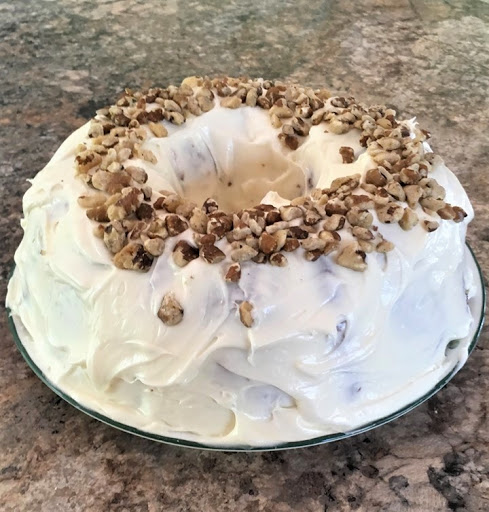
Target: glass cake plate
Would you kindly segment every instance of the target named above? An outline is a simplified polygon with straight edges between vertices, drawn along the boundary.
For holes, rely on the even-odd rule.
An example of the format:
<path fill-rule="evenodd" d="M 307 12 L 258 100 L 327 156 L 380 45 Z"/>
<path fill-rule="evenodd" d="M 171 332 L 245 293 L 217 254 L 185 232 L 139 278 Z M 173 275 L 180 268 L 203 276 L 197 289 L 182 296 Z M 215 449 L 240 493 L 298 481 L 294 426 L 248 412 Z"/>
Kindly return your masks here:
<path fill-rule="evenodd" d="M 221 451 L 270 451 L 305 447 L 327 443 L 347 438 L 367 431 L 383 425 L 396 419 L 412 410 L 433 396 L 445 386 L 464 365 L 458 363 L 431 389 L 417 399 L 386 416 L 375 420 L 356 429 L 303 440 L 276 444 L 267 446 L 233 445 L 217 445 L 205 444 L 189 440 L 155 434 L 118 422 L 83 405 L 54 385 L 32 359 L 23 343 L 19 334 L 23 328 L 19 320 L 11 316 L 7 308 L 9 326 L 18 348 L 24 359 L 40 380 L 46 384 L 49 388 L 71 405 L 90 416 L 106 424 L 131 434 L 159 442 L 192 448 Z M 482 272 L 471 248 L 467 245 L 467 263 L 475 278 L 476 293 L 469 301 L 469 306 L 472 312 L 474 320 L 469 335 L 464 339 L 451 341 L 448 345 L 448 349 L 455 348 L 458 344 L 463 342 L 467 343 L 468 356 L 475 347 L 484 323 L 485 305 L 486 298 Z"/>

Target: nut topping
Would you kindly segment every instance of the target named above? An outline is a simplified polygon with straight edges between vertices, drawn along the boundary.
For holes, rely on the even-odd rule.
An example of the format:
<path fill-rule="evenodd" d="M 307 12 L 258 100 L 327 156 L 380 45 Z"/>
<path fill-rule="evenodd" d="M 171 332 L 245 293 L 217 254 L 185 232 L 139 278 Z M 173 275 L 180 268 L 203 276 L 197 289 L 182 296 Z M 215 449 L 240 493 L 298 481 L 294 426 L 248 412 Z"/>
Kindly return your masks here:
<path fill-rule="evenodd" d="M 225 276 L 225 280 L 228 282 L 238 282 L 241 276 L 241 268 L 239 263 L 233 263 L 228 269 Z"/>
<path fill-rule="evenodd" d="M 366 261 L 366 256 L 365 252 L 360 249 L 358 243 L 352 242 L 347 245 L 341 250 L 336 259 L 337 263 L 342 266 L 356 271 L 365 271 L 367 267 Z"/>
<path fill-rule="evenodd" d="M 131 242 L 120 250 L 114 257 L 114 263 L 119 269 L 138 270 L 143 272 L 147 272 L 150 269 L 153 259 L 151 255 L 146 252 L 141 244 Z"/>
<path fill-rule="evenodd" d="M 259 247 L 261 251 L 265 254 L 270 254 L 276 250 L 278 245 L 277 238 L 265 232 L 259 237 Z"/>
<path fill-rule="evenodd" d="M 239 306 L 239 313 L 240 319 L 244 326 L 249 328 L 253 326 L 254 320 L 252 314 L 253 309 L 254 309 L 252 304 L 251 303 L 247 301 L 243 301 Z"/>
<path fill-rule="evenodd" d="M 355 159 L 354 152 L 353 148 L 347 146 L 344 146 L 340 147 L 339 152 L 342 157 L 342 161 L 346 164 L 353 163 Z"/>
<path fill-rule="evenodd" d="M 275 253 L 270 256 L 269 260 L 271 265 L 280 267 L 284 267 L 287 266 L 288 262 L 286 257 L 281 253 Z"/>
<path fill-rule="evenodd" d="M 185 231 L 188 227 L 188 223 L 175 214 L 167 215 L 165 221 L 169 236 L 176 236 Z"/>
<path fill-rule="evenodd" d="M 296 206 L 284 206 L 279 209 L 282 220 L 286 221 L 290 221 L 295 219 L 303 217 L 303 213 L 302 209 Z"/>
<path fill-rule="evenodd" d="M 191 246 L 187 241 L 181 240 L 175 246 L 172 254 L 173 260 L 178 267 L 183 267 L 199 256 L 199 251 L 195 247 Z"/>
<path fill-rule="evenodd" d="M 391 202 L 377 210 L 377 215 L 380 221 L 387 224 L 399 222 L 404 214 L 404 210 L 401 206 L 396 203 Z"/>
<path fill-rule="evenodd" d="M 167 293 L 163 298 L 159 309 L 157 315 L 164 324 L 169 326 L 173 326 L 179 324 L 182 320 L 184 315 L 184 311 L 181 305 L 176 299 L 172 293 Z"/>
<path fill-rule="evenodd" d="M 206 244 L 201 246 L 200 251 L 200 257 L 206 262 L 211 264 L 218 263 L 224 260 L 226 256 L 224 252 L 214 245 Z"/>
<path fill-rule="evenodd" d="M 404 211 L 403 217 L 399 220 L 399 224 L 403 230 L 407 230 L 406 231 L 411 229 L 417 224 L 419 220 L 417 215 L 412 209 L 408 208 L 407 207 Z"/>
<path fill-rule="evenodd" d="M 232 245 L 233 248 L 231 252 L 231 259 L 236 262 L 242 262 L 250 260 L 258 255 L 258 251 L 247 245 L 239 242 L 234 242 Z"/>
<path fill-rule="evenodd" d="M 284 267 L 288 261 L 282 252 L 292 252 L 302 246 L 305 260 L 312 261 L 337 250 L 336 263 L 359 272 L 366 269 L 366 253 L 391 251 L 394 245 L 382 237 L 382 228 L 373 225 L 374 208 L 380 223 L 399 223 L 399 229 L 410 230 L 419 223 L 418 213 L 422 208 L 429 218 L 420 222 L 427 231 L 435 230 L 441 221 L 463 222 L 467 214 L 463 209 L 445 202 L 446 191 L 429 173 L 442 162 L 438 156 L 427 152 L 423 143 L 429 136 L 427 132 L 395 118 L 396 112 L 381 106 L 368 108 L 347 97 L 331 97 L 330 92 L 270 81 L 230 78 L 216 79 L 189 77 L 181 85 L 136 92 L 127 89 L 115 105 L 99 110 L 96 119 L 92 120 L 85 142 L 77 147 L 75 159 L 77 175 L 92 193 L 86 192 L 78 200 L 88 218 L 97 222 L 94 234 L 103 240 L 117 268 L 147 271 L 155 258 L 164 254 L 165 238 L 177 236 L 190 228 L 196 247 L 183 240 L 178 241 L 171 254 L 176 264 L 183 266 L 199 256 L 207 262 L 217 264 L 224 262 L 227 253 L 234 262 L 223 275 L 226 281 L 237 282 L 241 274 L 240 261 Z M 157 166 L 156 156 L 143 141 L 168 136 L 168 123 L 180 125 L 192 116 L 200 116 L 214 108 L 216 95 L 224 108 L 254 107 L 268 110 L 271 125 L 277 128 L 277 136 L 285 147 L 295 151 L 309 134 L 311 125 L 331 134 L 341 134 L 355 129 L 359 131 L 359 141 L 375 165 L 365 173 L 336 178 L 327 189 L 311 189 L 312 183 L 308 182 L 309 194 L 292 199 L 288 205 L 279 208 L 263 204 L 238 212 L 224 213 L 213 198 L 207 199 L 201 208 L 171 191 L 155 191 L 147 184 L 148 174 L 138 163 L 138 158 Z M 341 146 L 339 152 L 345 165 L 355 161 L 354 147 Z M 353 242 L 342 243 L 338 230 L 347 229 L 354 238 Z M 250 326 L 252 305 L 244 302 L 241 307 Z M 176 303 L 173 308 L 180 322 L 184 310 Z"/>

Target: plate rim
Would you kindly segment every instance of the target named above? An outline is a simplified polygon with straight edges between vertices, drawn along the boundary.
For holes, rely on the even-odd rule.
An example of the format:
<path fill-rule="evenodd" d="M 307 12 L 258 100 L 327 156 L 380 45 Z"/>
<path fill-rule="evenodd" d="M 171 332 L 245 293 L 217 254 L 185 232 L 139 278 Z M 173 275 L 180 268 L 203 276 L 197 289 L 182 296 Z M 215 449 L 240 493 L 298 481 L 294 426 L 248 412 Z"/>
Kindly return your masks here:
<path fill-rule="evenodd" d="M 428 392 L 392 413 L 379 419 L 370 422 L 360 427 L 344 432 L 334 433 L 298 441 L 283 442 L 271 445 L 256 446 L 248 445 L 215 445 L 151 433 L 117 421 L 110 418 L 81 404 L 69 395 L 54 385 L 32 359 L 21 340 L 16 327 L 14 317 L 11 313 L 10 308 L 6 307 L 8 327 L 12 334 L 17 348 L 29 367 L 40 380 L 53 392 L 73 407 L 91 417 L 107 425 L 127 433 L 140 437 L 169 445 L 210 451 L 233 452 L 257 452 L 285 450 L 310 447 L 346 439 L 369 431 L 395 420 L 408 413 L 432 397 L 444 387 L 466 363 L 467 359 L 462 365 L 457 365 L 432 388 Z M 486 292 L 482 270 L 473 250 L 466 241 L 466 246 L 478 272 L 480 289 L 480 301 L 481 309 L 477 326 L 474 331 L 473 337 L 468 347 L 467 360 L 475 348 L 485 322 L 486 298 Z M 15 268 L 15 263 L 9 276 L 9 281 L 13 274 Z"/>

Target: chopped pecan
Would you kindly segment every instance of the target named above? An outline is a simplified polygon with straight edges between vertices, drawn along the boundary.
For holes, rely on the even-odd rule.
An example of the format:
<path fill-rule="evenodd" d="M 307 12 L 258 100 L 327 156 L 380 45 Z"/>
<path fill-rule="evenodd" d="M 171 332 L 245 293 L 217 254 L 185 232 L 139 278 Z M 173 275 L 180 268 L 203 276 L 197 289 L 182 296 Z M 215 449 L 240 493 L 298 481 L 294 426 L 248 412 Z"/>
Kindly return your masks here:
<path fill-rule="evenodd" d="M 198 247 L 200 247 L 204 245 L 213 245 L 217 241 L 217 237 L 213 234 L 204 234 L 202 235 L 194 232 L 193 237 L 195 242 Z"/>
<path fill-rule="evenodd" d="M 432 232 L 439 228 L 439 223 L 435 221 L 432 221 L 424 220 L 422 224 L 425 229 L 429 232 Z"/>
<path fill-rule="evenodd" d="M 214 245 L 208 244 L 204 244 L 206 245 L 201 245 L 200 250 L 200 257 L 205 261 L 212 264 L 214 263 L 218 263 L 224 260 L 226 256 L 224 252 Z"/>
<path fill-rule="evenodd" d="M 406 196 L 405 192 L 403 188 L 398 182 L 394 181 L 391 181 L 384 187 L 388 194 L 390 195 L 399 201 L 404 201 L 406 200 Z"/>
<path fill-rule="evenodd" d="M 306 230 L 299 226 L 293 226 L 288 228 L 288 237 L 297 239 L 302 240 L 307 238 L 309 233 Z"/>
<path fill-rule="evenodd" d="M 359 246 L 360 249 L 367 254 L 373 252 L 375 248 L 375 242 L 373 239 L 372 241 L 357 239 Z"/>
<path fill-rule="evenodd" d="M 346 217 L 349 223 L 353 226 L 358 226 L 366 228 L 370 228 L 373 222 L 373 216 L 370 212 L 365 210 L 361 210 L 356 207 L 354 207 L 346 213 Z"/>
<path fill-rule="evenodd" d="M 150 254 L 155 257 L 160 256 L 163 252 L 165 247 L 165 243 L 163 239 L 158 237 L 154 237 L 156 238 L 151 238 L 147 239 L 144 243 L 144 249 Z"/>
<path fill-rule="evenodd" d="M 282 253 L 278 252 L 277 253 L 271 254 L 269 260 L 271 265 L 275 266 L 282 267 L 286 266 L 288 263 L 287 259 Z"/>
<path fill-rule="evenodd" d="M 250 218 L 248 222 L 250 231 L 256 236 L 260 236 L 263 231 L 264 228 L 266 223 L 264 218 L 263 217 L 259 217 L 256 219 Z"/>
<path fill-rule="evenodd" d="M 107 211 L 107 207 L 106 205 L 102 205 L 97 207 L 87 209 L 86 212 L 87 217 L 91 220 L 93 220 L 99 222 L 108 222 L 109 220 L 108 214 Z"/>
<path fill-rule="evenodd" d="M 320 214 L 313 210 L 307 210 L 304 217 L 304 224 L 308 226 L 312 226 L 316 224 L 323 218 Z"/>
<path fill-rule="evenodd" d="M 316 250 L 306 251 L 305 250 L 304 256 L 307 261 L 315 261 L 319 259 L 319 258 L 323 253 L 324 252 L 320 249 L 314 249 Z"/>
<path fill-rule="evenodd" d="M 179 125 L 183 124 L 185 121 L 185 117 L 180 112 L 172 111 L 165 111 L 164 114 L 165 119 L 166 119 L 172 123 L 172 124 Z"/>
<path fill-rule="evenodd" d="M 339 253 L 336 258 L 336 262 L 340 265 L 347 268 L 351 269 L 355 271 L 365 271 L 367 267 L 366 261 L 366 255 L 364 251 L 360 249 L 358 243 L 353 242 L 346 245 Z"/>
<path fill-rule="evenodd" d="M 254 249 L 258 250 L 259 248 L 259 239 L 254 237 L 253 235 L 250 235 L 246 237 L 245 242 L 246 244 Z"/>
<path fill-rule="evenodd" d="M 380 253 L 386 253 L 392 251 L 394 248 L 394 244 L 391 242 L 387 240 L 382 240 L 381 242 L 376 245 L 375 250 Z"/>
<path fill-rule="evenodd" d="M 198 233 L 204 234 L 207 233 L 208 218 L 205 212 L 201 209 L 195 208 L 192 213 L 191 218 L 190 216 L 189 223 L 191 228 Z"/>
<path fill-rule="evenodd" d="M 106 246 L 111 253 L 115 254 L 122 250 L 126 242 L 126 233 L 122 229 L 120 230 L 116 229 L 112 224 L 105 227 L 104 232 L 103 238 Z"/>
<path fill-rule="evenodd" d="M 268 212 L 267 212 L 265 217 L 266 223 L 267 225 L 271 225 L 276 223 L 280 221 L 281 219 L 281 215 L 279 211 L 277 210 L 272 210 Z"/>
<path fill-rule="evenodd" d="M 328 130 L 332 133 L 337 134 L 343 134 L 349 131 L 350 127 L 348 123 L 343 122 L 335 118 L 332 118 L 329 122 L 328 126 Z"/>
<path fill-rule="evenodd" d="M 369 241 L 367 240 L 372 240 L 374 237 L 373 233 L 368 229 L 363 227 L 358 226 L 354 226 L 352 229 L 352 233 L 357 239 L 362 240 Z"/>
<path fill-rule="evenodd" d="M 262 252 L 266 254 L 270 254 L 276 250 L 278 245 L 277 239 L 273 236 L 267 233 L 268 232 L 263 232 L 259 239 L 259 247 Z"/>
<path fill-rule="evenodd" d="M 248 328 L 252 327 L 254 320 L 252 314 L 253 309 L 254 309 L 252 304 L 248 301 L 243 301 L 239 306 L 239 314 L 241 322 Z"/>
<path fill-rule="evenodd" d="M 241 106 L 243 104 L 242 103 L 241 99 L 236 96 L 229 96 L 222 99 L 221 100 L 221 106 L 226 108 L 235 109 Z"/>
<path fill-rule="evenodd" d="M 139 189 L 129 187 L 124 189 L 123 189 L 121 197 L 113 204 L 110 205 L 107 210 L 108 216 L 110 220 L 121 220 L 135 212 L 141 203 L 142 197 Z"/>
<path fill-rule="evenodd" d="M 347 196 L 344 202 L 347 208 L 351 208 L 356 207 L 362 210 L 366 210 L 369 209 L 374 208 L 374 201 L 368 196 L 360 194 L 352 194 Z"/>
<path fill-rule="evenodd" d="M 283 229 L 285 230 L 280 230 L 276 231 L 273 235 L 277 243 L 277 245 L 275 251 L 279 251 L 283 248 L 285 243 L 286 243 L 287 237 L 287 230 Z"/>
<path fill-rule="evenodd" d="M 250 260 L 258 255 L 258 251 L 243 243 L 239 242 L 233 242 L 231 245 L 232 249 L 230 254 L 231 258 L 234 262 L 242 262 Z"/>
<path fill-rule="evenodd" d="M 405 185 L 412 185 L 416 184 L 420 181 L 421 177 L 418 171 L 410 168 L 405 168 L 401 170 L 399 174 L 401 183 Z"/>
<path fill-rule="evenodd" d="M 170 193 L 165 197 L 163 201 L 163 205 L 166 210 L 171 213 L 176 213 L 177 208 L 179 207 L 183 200 L 179 195 L 172 193 Z"/>
<path fill-rule="evenodd" d="M 182 219 L 176 214 L 170 214 L 165 217 L 166 227 L 170 236 L 176 236 L 188 229 L 188 224 L 186 220 Z"/>
<path fill-rule="evenodd" d="M 204 112 L 204 113 L 210 111 L 214 106 L 214 100 L 210 98 L 203 96 L 198 96 L 196 97 L 199 108 Z"/>
<path fill-rule="evenodd" d="M 377 187 L 382 187 L 386 185 L 388 180 L 387 179 L 385 175 L 378 169 L 380 168 L 375 168 L 367 171 L 365 179 L 366 183 L 369 184 L 375 185 Z"/>
<path fill-rule="evenodd" d="M 273 105 L 270 109 L 269 111 L 270 115 L 275 115 L 280 119 L 287 118 L 291 118 L 293 115 L 293 111 L 289 108 L 286 106 L 281 106 Z"/>
<path fill-rule="evenodd" d="M 172 254 L 173 260 L 178 267 L 183 267 L 198 257 L 199 253 L 198 249 L 194 247 L 184 240 L 180 240 L 175 246 Z"/>
<path fill-rule="evenodd" d="M 99 170 L 93 175 L 91 180 L 92 184 L 95 189 L 100 190 L 112 194 L 119 192 L 124 188 L 130 185 L 131 181 L 131 177 L 125 172 L 121 172 L 113 173 L 107 171 Z"/>
<path fill-rule="evenodd" d="M 335 231 L 339 230 L 343 228 L 345 223 L 345 218 L 343 215 L 337 214 L 331 214 L 333 215 L 328 215 L 325 219 L 323 223 L 323 229 L 330 231 Z"/>
<path fill-rule="evenodd" d="M 410 208 L 415 208 L 420 199 L 423 195 L 423 189 L 418 185 L 409 185 L 404 187 L 404 190 L 406 197 L 407 202 Z"/>
<path fill-rule="evenodd" d="M 254 258 L 253 256 L 252 261 L 259 264 L 263 264 L 267 262 L 269 256 L 262 252 L 258 252 L 258 253 Z"/>
<path fill-rule="evenodd" d="M 247 106 L 251 106 L 252 107 L 256 106 L 258 95 L 257 90 L 253 88 L 251 88 L 247 93 L 245 102 Z"/>
<path fill-rule="evenodd" d="M 157 315 L 164 324 L 169 326 L 173 326 L 179 324 L 182 320 L 184 315 L 184 311 L 180 303 L 176 299 L 173 293 L 167 293 L 163 298 L 159 309 Z"/>
<path fill-rule="evenodd" d="M 137 218 L 141 220 L 148 220 L 152 218 L 154 213 L 154 210 L 151 205 L 150 205 L 146 203 L 141 203 L 137 208 L 135 213 L 136 213 Z"/>
<path fill-rule="evenodd" d="M 124 169 L 126 173 L 130 175 L 132 179 L 138 183 L 143 184 L 147 182 L 148 176 L 146 172 L 143 168 L 135 166 L 128 166 Z"/>
<path fill-rule="evenodd" d="M 269 99 L 264 96 L 261 96 L 257 98 L 257 104 L 260 108 L 268 110 L 271 106 L 271 103 Z"/>
<path fill-rule="evenodd" d="M 188 219 L 189 219 L 196 208 L 197 206 L 196 204 L 190 201 L 183 199 L 181 203 L 176 207 L 175 213 Z"/>
<path fill-rule="evenodd" d="M 83 173 L 85 173 L 102 162 L 102 156 L 90 150 L 86 150 L 78 154 L 76 157 L 77 170 Z"/>
<path fill-rule="evenodd" d="M 444 200 L 446 195 L 446 192 L 443 186 L 440 185 L 435 179 L 429 178 L 423 178 L 418 183 L 422 188 L 424 197 L 427 197 L 435 199 Z"/>
<path fill-rule="evenodd" d="M 238 282 L 241 276 L 241 267 L 239 263 L 233 263 L 228 269 L 225 275 L 225 280 L 228 282 Z"/>
<path fill-rule="evenodd" d="M 96 194 L 84 195 L 78 197 L 78 204 L 83 208 L 95 208 L 104 205 L 107 199 L 107 195 L 100 193 L 94 193 Z"/>
<path fill-rule="evenodd" d="M 205 213 L 209 214 L 214 212 L 218 210 L 219 209 L 218 204 L 213 198 L 209 198 L 204 201 L 203 206 Z"/>
<path fill-rule="evenodd" d="M 411 229 L 417 224 L 419 220 L 417 215 L 413 210 L 409 208 L 405 208 L 403 216 L 399 221 L 399 224 L 402 229 L 407 231 Z"/>
<path fill-rule="evenodd" d="M 419 201 L 421 206 L 425 209 L 432 210 L 430 211 L 436 212 L 446 206 L 446 204 L 443 200 L 437 199 L 432 198 L 434 197 L 426 197 L 428 198 L 424 198 Z"/>
<path fill-rule="evenodd" d="M 104 135 L 104 130 L 102 124 L 96 121 L 92 121 L 88 132 L 88 136 L 91 138 L 96 138 Z"/>
<path fill-rule="evenodd" d="M 326 112 L 324 108 L 322 108 L 314 111 L 310 118 L 311 120 L 312 125 L 316 126 L 320 124 L 324 119 L 325 115 Z"/>
<path fill-rule="evenodd" d="M 291 126 L 296 134 L 302 136 L 306 136 L 309 134 L 310 128 L 309 124 L 299 117 L 293 117 L 291 121 Z"/>
<path fill-rule="evenodd" d="M 445 220 L 451 220 L 455 219 L 457 215 L 453 207 L 449 204 L 445 204 L 445 206 L 444 206 L 438 210 L 437 211 L 437 212 L 440 217 L 441 218 Z"/>
<path fill-rule="evenodd" d="M 400 148 L 401 144 L 401 141 L 397 139 L 390 137 L 384 137 L 377 140 L 378 144 L 380 144 L 381 147 L 387 151 L 391 151 Z"/>
<path fill-rule="evenodd" d="M 332 182 L 329 189 L 330 192 L 338 192 L 336 191 L 345 192 L 349 192 L 359 187 L 361 175 L 358 174 L 347 176 L 334 179 Z"/>
<path fill-rule="evenodd" d="M 150 254 L 146 252 L 141 244 L 131 242 L 123 247 L 114 257 L 114 264 L 119 268 L 124 269 L 137 270 L 145 272 L 149 270 L 152 264 L 153 258 Z"/>
<path fill-rule="evenodd" d="M 454 206 L 453 209 L 455 213 L 455 216 L 453 220 L 458 223 L 463 221 L 467 215 L 467 214 L 464 209 L 460 208 L 462 207 Z"/>
<path fill-rule="evenodd" d="M 251 229 L 246 223 L 239 219 L 235 226 L 233 232 L 233 236 L 234 240 L 240 240 L 244 239 L 252 233 Z"/>
<path fill-rule="evenodd" d="M 297 206 L 283 206 L 279 209 L 282 220 L 286 221 L 290 221 L 295 219 L 300 218 L 303 216 L 303 212 L 301 208 Z"/>
<path fill-rule="evenodd" d="M 301 246 L 307 251 L 313 251 L 318 250 L 323 251 L 326 246 L 326 241 L 321 238 L 320 238 L 309 237 L 303 240 L 302 239 Z"/>
<path fill-rule="evenodd" d="M 279 133 L 278 137 L 283 143 L 286 147 L 292 150 L 296 150 L 299 146 L 299 139 L 294 135 L 290 135 L 283 133 Z"/>
<path fill-rule="evenodd" d="M 116 173 L 122 171 L 123 169 L 123 168 L 120 162 L 116 162 L 114 161 L 108 165 L 107 170 L 108 171 L 112 173 Z"/>
<path fill-rule="evenodd" d="M 232 221 L 229 217 L 224 215 L 219 217 L 211 217 L 207 225 L 207 234 L 214 234 L 219 239 L 223 238 L 227 232 L 231 231 L 232 227 Z"/>
<path fill-rule="evenodd" d="M 295 238 L 287 238 L 283 246 L 283 250 L 287 252 L 292 252 L 299 248 L 300 244 L 299 240 Z"/>
<path fill-rule="evenodd" d="M 355 159 L 354 151 L 353 148 L 347 146 L 344 146 L 340 147 L 339 152 L 342 157 L 342 161 L 346 164 L 353 163 Z"/>
<path fill-rule="evenodd" d="M 396 203 L 391 202 L 386 205 L 381 207 L 377 209 L 377 213 L 378 219 L 382 222 L 387 224 L 399 222 L 404 215 L 404 211 L 403 207 Z"/>
<path fill-rule="evenodd" d="M 174 101 L 170 99 L 165 99 L 163 103 L 165 110 L 169 112 L 177 112 L 181 113 L 182 111 L 180 105 L 179 105 Z"/>
<path fill-rule="evenodd" d="M 152 194 L 152 188 L 149 186 L 146 185 L 142 187 L 141 190 L 143 193 L 144 200 L 149 201 L 151 200 Z"/>

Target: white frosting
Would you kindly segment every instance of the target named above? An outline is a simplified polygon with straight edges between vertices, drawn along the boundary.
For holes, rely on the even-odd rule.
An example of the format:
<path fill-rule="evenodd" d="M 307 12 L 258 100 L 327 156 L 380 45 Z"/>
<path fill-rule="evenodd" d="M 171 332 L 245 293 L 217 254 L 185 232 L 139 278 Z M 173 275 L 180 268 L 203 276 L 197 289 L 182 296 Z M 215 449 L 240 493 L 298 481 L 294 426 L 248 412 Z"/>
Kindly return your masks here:
<path fill-rule="evenodd" d="M 149 432 L 217 445 L 267 445 L 350 430 L 393 412 L 423 394 L 467 356 L 466 344 L 447 352 L 447 342 L 466 336 L 472 322 L 465 291 L 472 289 L 471 274 L 464 273 L 464 245 L 466 226 L 474 214 L 466 195 L 455 176 L 442 164 L 431 173 L 447 190 L 447 201 L 465 208 L 469 215 L 462 224 L 442 220 L 438 230 L 429 234 L 419 225 L 410 231 L 375 221 L 384 237 L 396 245 L 391 254 L 368 254 L 366 272 L 355 272 L 335 264 L 329 256 L 307 263 L 301 250 L 287 254 L 289 266 L 282 268 L 245 262 L 239 284 L 224 283 L 222 275 L 229 262 L 210 265 L 199 259 L 183 268 L 175 267 L 170 254 L 175 241 L 190 238 L 189 231 L 167 242 L 165 252 L 146 273 L 116 269 L 103 242 L 92 235 L 93 224 L 77 204 L 77 197 L 87 192 L 86 185 L 74 175 L 75 146 L 87 138 L 87 124 L 69 136 L 24 196 L 24 238 L 15 255 L 16 269 L 8 288 L 7 305 L 26 329 L 25 344 L 30 355 L 52 383 L 85 406 L 118 421 Z M 290 193 L 278 169 L 287 169 L 289 182 L 303 178 L 301 186 L 327 187 L 334 178 L 364 172 L 373 166 L 355 130 L 343 135 L 324 133 L 324 126 L 313 127 L 304 144 L 294 153 L 282 147 L 265 111 L 246 107 L 235 110 L 217 108 L 186 123 L 185 127 L 169 126 L 170 136 L 165 139 L 150 138 L 143 146 L 154 151 L 159 163 L 136 162 L 147 170 L 152 190 L 170 189 L 193 196 L 200 192 L 194 184 L 220 176 L 223 182 L 239 175 L 236 198 L 268 190 Z M 185 309 L 184 319 L 178 326 L 166 327 L 156 316 L 162 297 L 171 290 Z M 254 304 L 255 325 L 248 330 L 240 322 L 236 305 L 243 299 Z M 352 146 L 358 158 L 351 164 L 342 164 L 339 146 Z M 247 171 L 264 162 L 271 177 L 268 189 L 262 178 Z M 270 191 L 264 202 L 283 205 L 285 199 Z"/>

